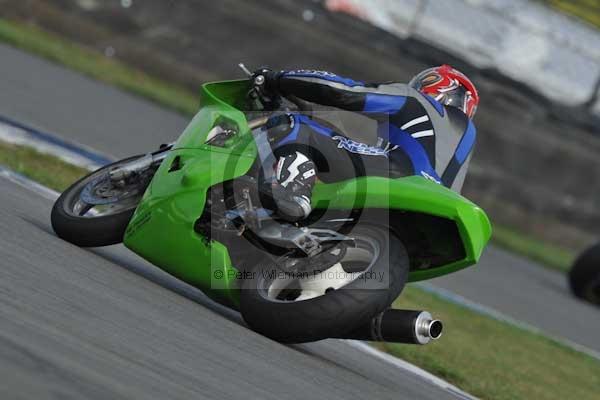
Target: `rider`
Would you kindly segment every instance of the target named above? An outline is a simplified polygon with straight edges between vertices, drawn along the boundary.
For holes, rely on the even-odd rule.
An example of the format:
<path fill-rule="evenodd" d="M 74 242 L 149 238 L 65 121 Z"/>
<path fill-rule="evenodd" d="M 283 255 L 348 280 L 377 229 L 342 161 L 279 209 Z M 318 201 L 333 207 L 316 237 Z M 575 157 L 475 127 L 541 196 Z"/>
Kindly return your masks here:
<path fill-rule="evenodd" d="M 469 78 L 447 64 L 424 70 L 413 78 L 408 85 L 399 83 L 367 84 L 338 76 L 330 72 L 310 70 L 276 71 L 262 69 L 255 72 L 254 77 L 264 76 L 254 82 L 261 82 L 262 92 L 273 99 L 279 95 L 296 97 L 308 102 L 358 113 L 376 120 L 378 124 L 378 142 L 375 146 L 355 141 L 337 132 L 332 126 L 305 115 L 295 113 L 272 117 L 267 126 L 272 130 L 279 131 L 274 141 L 275 154 L 278 158 L 276 169 L 277 184 L 272 185 L 279 215 L 290 222 L 306 218 L 311 213 L 311 197 L 318 170 L 320 179 L 322 170 L 330 170 L 323 160 L 337 157 L 342 150 L 350 164 L 336 161 L 336 179 L 341 180 L 356 176 L 358 165 L 364 167 L 384 162 L 390 177 L 418 175 L 459 192 L 464 181 L 476 135 L 476 130 L 471 120 L 475 114 L 479 101 L 477 90 Z"/>

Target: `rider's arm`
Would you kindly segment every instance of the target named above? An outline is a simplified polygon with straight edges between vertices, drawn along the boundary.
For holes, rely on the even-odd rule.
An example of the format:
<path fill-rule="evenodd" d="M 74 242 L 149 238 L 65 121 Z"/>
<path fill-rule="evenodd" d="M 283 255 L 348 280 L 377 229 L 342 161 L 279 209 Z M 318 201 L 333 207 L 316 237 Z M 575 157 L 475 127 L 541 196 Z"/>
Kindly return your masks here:
<path fill-rule="evenodd" d="M 393 94 L 381 89 L 381 85 L 373 85 L 338 76 L 332 73 L 321 71 L 297 70 L 295 71 L 283 71 L 276 74 L 273 78 L 272 84 L 277 91 L 284 95 L 294 95 L 304 100 L 324 105 L 331 106 L 350 111 L 363 112 L 368 115 L 393 113 L 399 111 L 407 99 L 402 94 L 403 85 L 394 84 Z"/>

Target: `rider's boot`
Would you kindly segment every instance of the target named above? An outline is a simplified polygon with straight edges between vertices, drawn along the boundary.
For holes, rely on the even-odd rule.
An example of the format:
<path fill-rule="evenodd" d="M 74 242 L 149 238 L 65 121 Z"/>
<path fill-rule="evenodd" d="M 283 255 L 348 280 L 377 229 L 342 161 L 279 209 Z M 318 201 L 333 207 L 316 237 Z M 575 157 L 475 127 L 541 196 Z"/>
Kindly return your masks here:
<path fill-rule="evenodd" d="M 277 182 L 272 189 L 273 197 L 276 207 L 276 211 L 279 217 L 290 222 L 295 222 L 306 218 L 312 210 L 311 203 L 312 192 L 316 179 L 316 168 L 314 162 L 301 152 L 296 152 L 279 158 L 276 167 L 276 178 Z"/>

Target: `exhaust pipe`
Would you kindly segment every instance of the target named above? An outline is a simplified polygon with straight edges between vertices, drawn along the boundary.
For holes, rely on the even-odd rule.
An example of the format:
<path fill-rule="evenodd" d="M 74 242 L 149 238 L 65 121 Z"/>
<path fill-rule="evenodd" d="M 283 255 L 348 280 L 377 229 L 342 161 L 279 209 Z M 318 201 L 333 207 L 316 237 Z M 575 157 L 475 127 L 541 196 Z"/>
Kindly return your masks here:
<path fill-rule="evenodd" d="M 344 339 L 353 339 L 373 341 L 380 341 L 423 345 L 440 338 L 443 330 L 443 325 L 441 321 L 433 319 L 430 313 L 426 311 L 388 309 L 374 318 L 367 324 L 360 327 L 344 337 Z"/>

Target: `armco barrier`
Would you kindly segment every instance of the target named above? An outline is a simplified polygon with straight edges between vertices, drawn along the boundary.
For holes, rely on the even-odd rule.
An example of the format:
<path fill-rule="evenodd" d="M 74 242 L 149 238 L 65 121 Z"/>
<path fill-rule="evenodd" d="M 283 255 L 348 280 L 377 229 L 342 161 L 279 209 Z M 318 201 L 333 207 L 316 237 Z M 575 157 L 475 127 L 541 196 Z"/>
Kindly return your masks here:
<path fill-rule="evenodd" d="M 570 106 L 581 106 L 592 101 L 600 80 L 600 32 L 585 24 L 529 0 L 411 0 L 407 1 L 389 0 L 327 0 L 330 9 L 349 12 L 369 21 L 378 27 L 404 38 L 411 36 L 445 50 L 480 68 L 494 68 L 507 77 L 526 84 L 551 100 Z M 589 109 L 600 117 L 600 105 Z"/>

